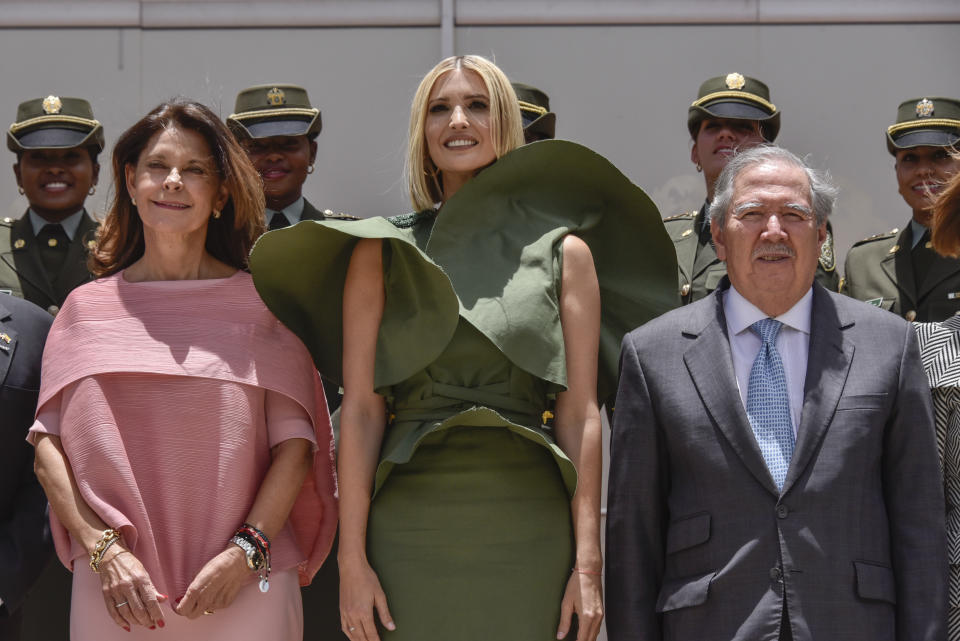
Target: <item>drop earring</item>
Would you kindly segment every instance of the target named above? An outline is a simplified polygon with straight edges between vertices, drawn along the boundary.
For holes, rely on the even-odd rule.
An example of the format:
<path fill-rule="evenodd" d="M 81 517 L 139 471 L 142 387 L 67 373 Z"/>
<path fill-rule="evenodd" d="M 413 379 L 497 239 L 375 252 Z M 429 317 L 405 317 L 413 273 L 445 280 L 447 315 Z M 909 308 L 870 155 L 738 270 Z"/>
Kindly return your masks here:
<path fill-rule="evenodd" d="M 702 172 L 702 168 L 699 162 L 697 162 L 696 165 L 696 170 L 699 174 L 700 173 Z"/>
<path fill-rule="evenodd" d="M 308 174 L 312 174 L 314 171 L 314 166 L 313 164 L 309 164 L 306 170 L 307 175 Z"/>
<path fill-rule="evenodd" d="M 221 216 L 221 211 L 217 209 L 213 209 L 212 212 L 212 217 L 215 219 L 219 219 Z"/>
<path fill-rule="evenodd" d="M 25 193 L 25 191 L 23 187 L 18 187 L 18 191 L 20 195 L 24 195 Z"/>
<path fill-rule="evenodd" d="M 135 198 L 131 195 L 130 199 L 133 206 L 136 207 L 137 205 Z"/>
<path fill-rule="evenodd" d="M 93 196 L 96 192 L 96 185 L 92 185 L 90 189 L 88 191 L 88 195 Z"/>

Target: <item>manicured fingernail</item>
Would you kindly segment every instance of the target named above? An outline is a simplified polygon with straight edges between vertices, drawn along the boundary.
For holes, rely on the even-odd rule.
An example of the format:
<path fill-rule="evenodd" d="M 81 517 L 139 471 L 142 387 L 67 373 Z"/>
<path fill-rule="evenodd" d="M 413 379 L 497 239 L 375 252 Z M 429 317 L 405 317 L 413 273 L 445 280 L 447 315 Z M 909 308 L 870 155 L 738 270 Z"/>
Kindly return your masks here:
<path fill-rule="evenodd" d="M 130 627 L 126 626 L 123 626 L 123 629 L 128 632 L 132 631 L 131 630 Z"/>
<path fill-rule="evenodd" d="M 562 639 L 566 636 L 566 632 L 558 632 L 557 637 L 558 641 L 560 639 Z"/>
<path fill-rule="evenodd" d="M 158 593 L 158 596 L 164 599 L 169 599 L 169 597 L 168 596 L 164 594 Z"/>
<path fill-rule="evenodd" d="M 152 625 L 148 628 L 151 630 L 155 630 L 157 626 L 156 625 Z"/>
<path fill-rule="evenodd" d="M 183 596 L 182 596 L 175 598 L 175 603 L 178 603 L 178 605 L 183 598 Z"/>
<path fill-rule="evenodd" d="M 159 620 L 157 625 L 161 628 L 165 627 L 165 621 L 161 619 L 162 620 Z"/>
<path fill-rule="evenodd" d="M 385 627 L 389 630 L 393 631 L 397 628 L 396 627 L 393 621 L 388 621 Z"/>

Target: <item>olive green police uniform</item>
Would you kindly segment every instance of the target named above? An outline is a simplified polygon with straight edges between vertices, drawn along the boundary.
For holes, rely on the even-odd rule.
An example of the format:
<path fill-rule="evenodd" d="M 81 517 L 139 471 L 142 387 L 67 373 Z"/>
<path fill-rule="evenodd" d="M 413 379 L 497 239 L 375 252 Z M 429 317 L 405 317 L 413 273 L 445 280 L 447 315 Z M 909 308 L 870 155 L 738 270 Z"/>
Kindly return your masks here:
<path fill-rule="evenodd" d="M 911 321 L 930 322 L 942 321 L 960 311 L 960 260 L 939 256 L 931 247 L 925 231 L 911 220 L 901 231 L 897 229 L 856 242 L 847 254 L 842 292 L 850 296 L 886 309 Z M 960 100 L 930 97 L 905 101 L 899 106 L 897 121 L 887 131 L 887 147 L 892 155 L 898 150 L 922 146 L 949 147 L 960 142 Z M 917 239 L 917 232 L 926 234 Z"/>
<path fill-rule="evenodd" d="M 0 291 L 27 299 L 55 315 L 72 289 L 92 279 L 86 266 L 87 253 L 95 244 L 97 224 L 84 209 L 72 239 L 67 236 L 60 225 L 35 235 L 28 212 L 17 220 L 6 218 L 0 224 Z M 103 127 L 93 117 L 92 109 L 85 99 L 49 96 L 44 99 L 27 100 L 19 105 L 16 119 L 7 132 L 7 147 L 16 154 L 33 149 L 58 149 L 93 146 L 98 154 L 104 149 Z"/>
<path fill-rule="evenodd" d="M 312 140 L 320 133 L 322 125 L 320 111 L 311 105 L 307 92 L 303 87 L 289 84 L 267 84 L 246 88 L 237 95 L 234 112 L 226 120 L 226 124 L 238 140 L 265 138 L 276 136 L 306 136 Z M 339 607 L 339 574 L 336 556 L 338 544 L 336 539 L 330 554 L 310 585 L 302 590 L 305 639 L 347 639 L 341 630 Z M 329 209 L 319 210 L 304 198 L 299 220 L 358 220 L 353 216 L 342 213 L 335 213 Z M 323 378 L 324 390 L 330 412 L 334 412 L 340 404 L 339 386 Z M 288 226 L 290 222 L 278 213 L 266 213 L 269 230 L 274 230 Z"/>
<path fill-rule="evenodd" d="M 688 131 L 695 141 L 702 121 L 708 118 L 757 121 L 764 140 L 771 142 L 777 137 L 780 127 L 780 111 L 770 100 L 769 89 L 764 83 L 754 78 L 734 72 L 729 74 L 708 79 L 701 84 L 697 98 L 688 109 Z M 680 297 L 683 305 L 705 297 L 715 289 L 726 274 L 726 266 L 717 256 L 712 240 L 707 215 L 708 201 L 697 212 L 691 211 L 666 218 L 664 224 L 668 234 L 674 243 L 677 255 Z M 832 228 L 828 221 L 826 241 L 822 247 L 815 279 L 831 291 L 838 291 L 840 278 L 836 270 Z"/>
<path fill-rule="evenodd" d="M 527 84 L 515 82 L 511 83 L 519 102 L 524 132 L 525 142 L 529 143 L 541 140 L 555 138 L 556 114 L 550 111 L 549 97 L 542 90 Z"/>

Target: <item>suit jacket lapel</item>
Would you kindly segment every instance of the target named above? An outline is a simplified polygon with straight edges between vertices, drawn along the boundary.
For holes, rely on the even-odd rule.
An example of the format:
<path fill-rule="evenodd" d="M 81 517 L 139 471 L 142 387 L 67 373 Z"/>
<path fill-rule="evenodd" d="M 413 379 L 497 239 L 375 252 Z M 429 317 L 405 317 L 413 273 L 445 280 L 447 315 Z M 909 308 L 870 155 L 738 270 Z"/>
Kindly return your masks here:
<path fill-rule="evenodd" d="M 88 252 L 88 242 L 94 240 L 97 224 L 89 216 L 85 209 L 83 215 L 70 245 L 66 259 L 57 280 L 58 288 L 58 300 L 64 300 L 69 292 L 78 286 L 89 281 L 90 276 L 86 263 Z"/>
<path fill-rule="evenodd" d="M 50 300 L 41 306 L 45 307 L 56 302 L 56 296 L 49 279 L 45 275 L 39 253 L 39 247 L 30 222 L 29 217 L 26 213 L 15 222 L 11 229 L 11 239 L 15 270 L 23 283 L 33 288 Z M 24 241 L 24 246 L 18 249 L 16 244 L 19 239 Z M 27 287 L 24 287 L 24 297 L 30 299 L 34 298 L 28 295 Z"/>
<path fill-rule="evenodd" d="M 694 334 L 698 337 L 684 355 L 684 361 L 691 377 L 708 412 L 726 439 L 748 469 L 763 486 L 774 495 L 779 494 L 765 463 L 742 404 L 737 386 L 720 292 L 727 288 L 722 286 L 712 294 L 715 305 L 703 305 L 699 307 L 706 312 L 692 319 L 690 326 L 681 331 L 690 334 Z"/>
<path fill-rule="evenodd" d="M 925 277 L 917 294 L 919 299 L 923 299 L 933 289 L 940 283 L 960 271 L 960 262 L 956 259 L 939 256 L 937 256 L 929 271 Z"/>
<path fill-rule="evenodd" d="M 897 240 L 898 251 L 887 254 L 881 261 L 881 266 L 884 272 L 901 294 L 903 300 L 899 301 L 900 314 L 909 309 L 916 309 L 918 299 L 911 255 L 912 232 L 909 223 L 900 234 Z"/>
<path fill-rule="evenodd" d="M 324 220 L 325 216 L 311 204 L 308 200 L 304 199 L 304 206 L 301 215 L 301 220 Z"/>
<path fill-rule="evenodd" d="M 4 323 L 10 320 L 11 315 L 7 309 L 0 303 L 0 384 L 5 381 L 15 350 L 17 339 L 17 332 Z"/>
<path fill-rule="evenodd" d="M 843 342 L 843 329 L 854 324 L 852 319 L 840 318 L 828 292 L 816 283 L 814 289 L 808 362 L 804 388 L 804 400 L 796 445 L 783 489 L 784 494 L 802 474 L 816 451 L 833 417 L 839 400 L 842 394 L 854 353 L 854 346 Z"/>

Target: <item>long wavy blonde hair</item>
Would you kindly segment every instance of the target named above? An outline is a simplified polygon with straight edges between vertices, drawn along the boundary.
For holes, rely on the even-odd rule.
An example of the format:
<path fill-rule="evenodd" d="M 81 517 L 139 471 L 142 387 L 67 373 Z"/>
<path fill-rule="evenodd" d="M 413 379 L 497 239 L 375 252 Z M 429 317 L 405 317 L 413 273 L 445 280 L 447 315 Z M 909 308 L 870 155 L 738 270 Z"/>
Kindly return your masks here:
<path fill-rule="evenodd" d="M 442 176 L 430 157 L 425 139 L 425 124 L 429 97 L 435 83 L 444 74 L 453 70 L 464 69 L 476 72 L 483 81 L 490 98 L 491 141 L 497 158 L 520 146 L 524 143 L 521 115 L 516 95 L 506 75 L 491 60 L 475 55 L 465 55 L 446 58 L 436 65 L 422 80 L 412 101 L 407 158 L 405 166 L 405 178 L 414 210 L 418 211 L 431 208 L 443 199 L 441 188 Z"/>

